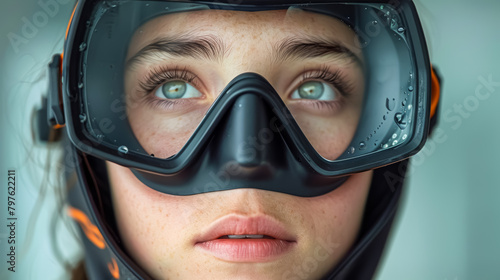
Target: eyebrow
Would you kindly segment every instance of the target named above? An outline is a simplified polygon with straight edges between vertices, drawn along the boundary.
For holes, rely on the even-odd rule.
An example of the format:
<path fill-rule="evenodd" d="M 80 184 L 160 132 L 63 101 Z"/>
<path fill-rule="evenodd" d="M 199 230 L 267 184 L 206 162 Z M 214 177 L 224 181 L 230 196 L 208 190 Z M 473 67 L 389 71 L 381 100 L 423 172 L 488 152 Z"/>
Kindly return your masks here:
<path fill-rule="evenodd" d="M 349 59 L 357 63 L 361 66 L 363 66 L 363 62 L 361 58 L 356 55 L 356 54 L 343 44 L 336 41 L 319 38 L 308 38 L 304 39 L 292 38 L 288 38 L 273 47 L 273 50 L 276 55 L 274 58 L 276 63 L 282 62 L 286 60 L 325 57 L 323 56 L 333 55 Z"/>
<path fill-rule="evenodd" d="M 176 37 L 166 37 L 159 39 L 144 47 L 140 50 L 126 62 L 127 69 L 133 65 L 154 57 L 161 58 L 162 54 L 181 57 L 191 57 L 197 59 L 203 59 L 221 61 L 227 54 L 228 48 L 220 38 L 213 36 L 180 36 Z M 308 38 L 304 39 L 292 38 L 287 38 L 272 47 L 273 60 L 276 64 L 287 60 L 322 57 L 330 55 L 334 55 L 347 58 L 363 66 L 362 59 L 344 45 L 335 41 L 318 38 Z"/>
<path fill-rule="evenodd" d="M 192 39 L 187 36 L 181 36 L 179 37 L 164 37 L 144 47 L 133 56 L 127 60 L 126 65 L 129 67 L 144 60 L 155 56 L 161 58 L 160 54 L 166 54 L 171 56 L 190 57 L 197 59 L 220 60 L 224 57 L 227 52 L 227 47 L 222 41 L 222 40 L 214 36 L 202 36 Z"/>

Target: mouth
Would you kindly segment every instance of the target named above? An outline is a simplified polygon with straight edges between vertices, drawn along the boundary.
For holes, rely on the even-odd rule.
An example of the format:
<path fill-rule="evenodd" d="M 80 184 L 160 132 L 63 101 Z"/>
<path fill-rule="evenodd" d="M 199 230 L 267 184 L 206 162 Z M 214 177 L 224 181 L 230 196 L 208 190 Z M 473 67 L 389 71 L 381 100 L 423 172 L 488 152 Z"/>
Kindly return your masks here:
<path fill-rule="evenodd" d="M 296 246 L 297 242 L 294 236 L 284 229 L 284 226 L 267 216 L 250 217 L 238 216 L 227 216 L 213 223 L 204 233 L 197 237 L 194 246 L 202 251 L 219 259 L 232 262 L 265 262 L 274 260 L 285 254 L 291 250 Z"/>

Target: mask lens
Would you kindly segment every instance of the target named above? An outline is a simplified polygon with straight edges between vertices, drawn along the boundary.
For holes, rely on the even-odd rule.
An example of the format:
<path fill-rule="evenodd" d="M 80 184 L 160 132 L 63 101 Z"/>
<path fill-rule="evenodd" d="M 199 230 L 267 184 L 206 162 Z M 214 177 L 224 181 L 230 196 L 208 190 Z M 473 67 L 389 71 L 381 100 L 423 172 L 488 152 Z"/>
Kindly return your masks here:
<path fill-rule="evenodd" d="M 408 38 L 398 12 L 388 6 L 365 4 L 323 4 L 284 8 L 269 7 L 259 11 L 236 11 L 229 6 L 220 7 L 178 2 L 138 1 L 102 2 L 95 8 L 93 20 L 87 22 L 87 40 L 81 43 L 82 65 L 79 86 L 83 98 L 84 126 L 90 137 L 102 144 L 114 149 L 126 147 L 127 151 L 163 159 L 178 155 L 196 133 L 204 133 L 199 127 L 230 81 L 240 74 L 248 72 L 258 73 L 272 85 L 275 91 L 268 93 L 279 96 L 285 106 L 271 110 L 286 111 L 304 136 L 304 145 L 309 145 L 326 161 L 339 161 L 378 152 L 400 145 L 411 138 L 413 129 L 415 74 Z"/>

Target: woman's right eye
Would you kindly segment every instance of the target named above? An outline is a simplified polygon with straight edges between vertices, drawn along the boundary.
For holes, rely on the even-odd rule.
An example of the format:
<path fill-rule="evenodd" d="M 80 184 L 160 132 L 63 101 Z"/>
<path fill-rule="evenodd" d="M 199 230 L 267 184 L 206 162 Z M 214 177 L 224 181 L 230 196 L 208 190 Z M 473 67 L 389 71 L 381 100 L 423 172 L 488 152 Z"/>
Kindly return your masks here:
<path fill-rule="evenodd" d="M 155 96 L 164 99 L 171 99 L 192 98 L 201 97 L 202 95 L 196 88 L 192 86 L 188 83 L 181 80 L 170 81 L 165 83 L 158 88 L 155 93 Z"/>

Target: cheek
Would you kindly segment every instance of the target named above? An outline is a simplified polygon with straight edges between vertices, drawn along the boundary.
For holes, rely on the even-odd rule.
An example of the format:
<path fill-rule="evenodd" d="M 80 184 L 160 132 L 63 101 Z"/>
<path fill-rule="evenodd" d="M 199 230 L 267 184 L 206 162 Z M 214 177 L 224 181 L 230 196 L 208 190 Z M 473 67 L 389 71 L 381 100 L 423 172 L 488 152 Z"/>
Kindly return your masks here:
<path fill-rule="evenodd" d="M 179 266 L 182 259 L 174 253 L 185 250 L 189 246 L 186 232 L 196 232 L 192 225 L 197 223 L 196 209 L 189 207 L 190 203 L 183 203 L 182 198 L 162 194 L 146 187 L 131 174 L 127 169 L 108 162 L 108 171 L 112 187 L 113 204 L 118 228 L 120 236 L 128 251 L 141 266 L 153 271 L 158 267 L 167 270 L 172 266 Z"/>
<path fill-rule="evenodd" d="M 371 171 L 353 175 L 339 188 L 325 195 L 319 197 L 307 198 L 301 203 L 302 207 L 301 211 L 304 213 L 304 220 L 307 227 L 308 234 L 311 238 L 306 245 L 308 253 L 316 262 L 318 266 L 317 276 L 324 274 L 341 260 L 355 242 L 360 228 L 363 216 L 365 204 L 372 178 L 374 172 Z"/>
<path fill-rule="evenodd" d="M 204 115 L 204 111 L 198 110 L 191 113 L 180 116 L 170 116 L 155 112 L 145 106 L 129 110 L 129 115 L 130 125 L 135 136 L 146 152 L 160 158 L 167 158 L 178 153 L 195 131 Z"/>

